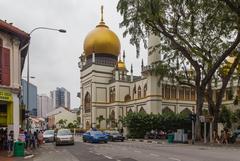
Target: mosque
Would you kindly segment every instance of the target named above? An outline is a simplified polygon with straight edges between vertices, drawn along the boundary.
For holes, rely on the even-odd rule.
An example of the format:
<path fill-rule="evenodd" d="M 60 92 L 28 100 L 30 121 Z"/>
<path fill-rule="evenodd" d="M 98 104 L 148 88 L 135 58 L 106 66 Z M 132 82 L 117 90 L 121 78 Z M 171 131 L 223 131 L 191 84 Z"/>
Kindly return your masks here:
<path fill-rule="evenodd" d="M 132 65 L 130 71 L 126 68 L 125 61 L 125 51 L 121 55 L 121 44 L 117 36 L 105 23 L 103 19 L 103 8 L 100 22 L 95 29 L 88 33 L 84 41 L 83 48 L 83 53 L 80 57 L 79 67 L 81 75 L 80 73 L 81 120 L 84 129 L 88 129 L 91 127 L 96 127 L 104 129 L 117 126 L 120 119 L 125 116 L 130 112 L 143 112 L 156 114 L 165 112 L 186 113 L 190 113 L 195 110 L 196 93 L 194 89 L 188 86 L 174 84 L 167 79 L 162 80 L 159 85 L 159 77 L 154 75 L 151 71 L 160 59 L 160 51 L 148 52 L 147 66 L 142 63 L 141 68 L 141 76 L 137 76 L 133 75 L 133 69 Z M 159 37 L 150 34 L 148 41 L 148 50 L 150 51 L 159 41 Z"/>

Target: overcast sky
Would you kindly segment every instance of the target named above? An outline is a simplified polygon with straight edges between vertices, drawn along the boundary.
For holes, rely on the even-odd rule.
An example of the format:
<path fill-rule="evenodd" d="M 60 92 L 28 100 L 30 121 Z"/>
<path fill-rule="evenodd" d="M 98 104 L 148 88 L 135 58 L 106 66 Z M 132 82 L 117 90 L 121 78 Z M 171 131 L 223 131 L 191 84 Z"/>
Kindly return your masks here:
<path fill-rule="evenodd" d="M 106 23 L 118 36 L 120 40 L 122 50 L 126 50 L 126 61 L 129 71 L 132 62 L 134 69 L 134 74 L 140 75 L 140 67 L 142 58 L 146 64 L 147 55 L 145 50 L 142 50 L 140 58 L 136 59 L 135 47 L 129 44 L 129 39 L 122 36 L 124 29 L 119 29 L 119 24 L 122 19 L 121 15 L 117 12 L 116 8 L 118 0 L 0 0 L 0 19 L 12 22 L 14 26 L 18 27 L 28 33 L 33 29 L 40 26 L 55 28 L 62 28 L 68 31 L 64 34 L 57 32 L 45 30 L 41 30 L 35 31 L 32 35 L 30 50 L 30 75 L 36 77 L 36 78 L 30 81 L 38 87 L 38 94 L 45 94 L 49 95 L 49 92 L 57 87 L 65 87 L 71 94 L 71 108 L 78 108 L 80 104 L 80 100 L 76 96 L 80 89 L 80 71 L 77 64 L 83 51 L 83 42 L 88 32 L 90 32 L 99 23 L 100 17 L 100 6 L 104 4 L 104 19 Z M 24 70 L 23 76 L 26 76 L 26 71 Z M 26 69 L 26 64 L 24 68 Z"/>

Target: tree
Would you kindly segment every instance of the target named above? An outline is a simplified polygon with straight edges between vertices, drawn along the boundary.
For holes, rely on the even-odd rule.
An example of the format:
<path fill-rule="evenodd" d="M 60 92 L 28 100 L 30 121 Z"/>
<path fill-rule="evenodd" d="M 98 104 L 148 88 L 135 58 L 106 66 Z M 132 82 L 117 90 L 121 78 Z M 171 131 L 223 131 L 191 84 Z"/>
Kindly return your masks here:
<path fill-rule="evenodd" d="M 60 119 L 57 123 L 61 128 L 65 128 L 66 126 L 67 120 L 66 119 L 62 120 L 64 119 Z"/>
<path fill-rule="evenodd" d="M 195 73 L 191 81 L 187 80 L 188 81 L 179 81 L 183 84 L 195 87 L 197 97 L 196 101 L 197 127 L 197 138 L 200 138 L 200 133 L 201 135 L 199 117 L 202 113 L 205 91 L 208 83 L 212 81 L 212 78 L 217 70 L 225 59 L 228 56 L 234 51 L 239 44 L 240 40 L 240 1 L 232 0 L 178 0 L 180 1 L 172 0 L 119 0 L 117 8 L 123 17 L 120 27 L 127 27 L 123 35 L 126 36 L 127 34 L 131 35 L 130 43 L 136 46 L 137 56 L 139 55 L 140 47 L 140 43 L 143 42 L 145 47 L 147 47 L 147 39 L 148 35 L 152 34 L 160 37 L 160 43 L 153 48 L 159 48 L 163 57 L 163 61 L 167 62 L 175 68 L 179 68 L 179 62 L 181 62 L 183 68 L 187 66 L 186 63 L 189 63 L 193 68 Z M 182 75 L 188 78 L 189 74 L 185 72 Z M 172 72 L 176 75 L 180 74 Z"/>

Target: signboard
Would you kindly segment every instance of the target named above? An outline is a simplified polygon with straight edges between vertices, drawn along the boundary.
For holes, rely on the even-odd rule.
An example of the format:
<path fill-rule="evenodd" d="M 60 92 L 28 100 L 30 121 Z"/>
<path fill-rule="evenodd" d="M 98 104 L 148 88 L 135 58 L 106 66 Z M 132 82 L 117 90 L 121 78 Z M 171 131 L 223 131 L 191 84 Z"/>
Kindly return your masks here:
<path fill-rule="evenodd" d="M 214 119 L 213 116 L 199 116 L 200 122 L 213 122 Z"/>
<path fill-rule="evenodd" d="M 12 102 L 13 101 L 12 94 L 6 91 L 0 91 L 0 101 Z"/>

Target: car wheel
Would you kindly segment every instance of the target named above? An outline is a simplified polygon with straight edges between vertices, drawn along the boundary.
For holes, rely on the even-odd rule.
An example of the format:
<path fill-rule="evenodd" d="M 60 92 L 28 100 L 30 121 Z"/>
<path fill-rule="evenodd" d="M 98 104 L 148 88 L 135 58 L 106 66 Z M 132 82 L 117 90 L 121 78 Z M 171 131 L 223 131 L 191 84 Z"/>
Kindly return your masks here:
<path fill-rule="evenodd" d="M 124 142 L 124 139 L 122 139 L 121 142 Z"/>
<path fill-rule="evenodd" d="M 85 138 L 84 140 L 83 138 L 83 142 L 86 142 Z"/>
<path fill-rule="evenodd" d="M 104 141 L 104 143 L 108 143 L 108 141 Z"/>

